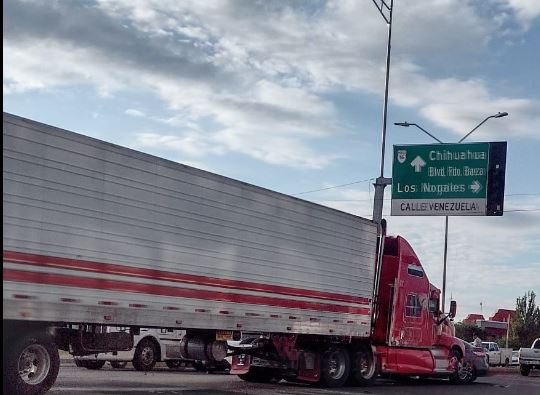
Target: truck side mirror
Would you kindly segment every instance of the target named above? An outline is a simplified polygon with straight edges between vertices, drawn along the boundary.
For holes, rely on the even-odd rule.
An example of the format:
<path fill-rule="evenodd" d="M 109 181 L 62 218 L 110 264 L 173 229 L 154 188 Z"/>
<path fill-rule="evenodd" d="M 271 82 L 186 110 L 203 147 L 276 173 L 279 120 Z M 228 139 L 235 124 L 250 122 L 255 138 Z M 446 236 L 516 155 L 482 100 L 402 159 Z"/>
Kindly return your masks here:
<path fill-rule="evenodd" d="M 456 301 L 452 300 L 450 303 L 450 309 L 449 316 L 450 318 L 454 318 L 456 315 L 457 308 L 457 304 Z"/>

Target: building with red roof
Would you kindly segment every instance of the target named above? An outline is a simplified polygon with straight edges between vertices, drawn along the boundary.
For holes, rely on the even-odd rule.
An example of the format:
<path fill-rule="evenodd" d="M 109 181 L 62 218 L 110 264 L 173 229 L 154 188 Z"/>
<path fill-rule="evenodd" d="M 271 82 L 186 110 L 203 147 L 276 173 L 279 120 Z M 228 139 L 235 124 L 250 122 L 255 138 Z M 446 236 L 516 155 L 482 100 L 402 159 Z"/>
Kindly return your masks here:
<path fill-rule="evenodd" d="M 474 314 L 469 314 L 463 321 L 464 324 L 473 325 L 475 325 L 477 320 L 485 320 L 484 316 L 480 314 L 476 314 L 472 313 Z"/>
<path fill-rule="evenodd" d="M 484 340 L 488 340 L 507 336 L 508 322 L 515 316 L 515 311 L 507 309 L 498 309 L 494 315 L 487 320 L 486 320 L 482 314 L 469 314 L 463 321 L 464 324 L 475 325 L 485 331 L 489 339 L 481 339 Z"/>

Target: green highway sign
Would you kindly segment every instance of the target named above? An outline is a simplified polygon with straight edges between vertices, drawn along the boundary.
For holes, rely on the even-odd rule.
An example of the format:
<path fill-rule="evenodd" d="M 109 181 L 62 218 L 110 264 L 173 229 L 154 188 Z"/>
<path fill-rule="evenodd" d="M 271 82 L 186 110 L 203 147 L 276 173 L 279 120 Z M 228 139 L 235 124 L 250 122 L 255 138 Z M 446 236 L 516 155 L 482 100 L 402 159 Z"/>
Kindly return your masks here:
<path fill-rule="evenodd" d="M 504 183 L 506 159 L 506 142 L 414 145 L 402 145 L 394 146 L 391 215 L 422 215 L 426 216 L 441 215 L 503 215 Z"/>

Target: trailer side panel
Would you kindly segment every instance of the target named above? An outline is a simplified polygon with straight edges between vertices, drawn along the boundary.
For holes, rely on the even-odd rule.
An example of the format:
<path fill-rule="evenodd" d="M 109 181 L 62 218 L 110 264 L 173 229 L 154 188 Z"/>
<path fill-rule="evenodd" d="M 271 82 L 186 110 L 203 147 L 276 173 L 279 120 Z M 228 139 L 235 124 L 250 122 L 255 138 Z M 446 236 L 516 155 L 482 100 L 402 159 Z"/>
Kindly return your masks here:
<path fill-rule="evenodd" d="M 153 327 L 204 328 L 361 336 L 368 336 L 375 261 L 376 226 L 368 220 L 231 179 L 4 113 L 3 124 L 3 285 L 4 319 L 22 319 L 59 322 L 82 322 Z"/>

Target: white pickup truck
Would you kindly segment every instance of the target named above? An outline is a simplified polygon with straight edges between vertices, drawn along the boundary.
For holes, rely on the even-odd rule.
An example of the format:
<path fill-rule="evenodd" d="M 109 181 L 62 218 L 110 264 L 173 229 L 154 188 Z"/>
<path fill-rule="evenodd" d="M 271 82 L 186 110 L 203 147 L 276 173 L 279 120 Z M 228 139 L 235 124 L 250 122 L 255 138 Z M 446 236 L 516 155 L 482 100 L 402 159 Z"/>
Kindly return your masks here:
<path fill-rule="evenodd" d="M 133 348 L 128 351 L 109 352 L 97 353 L 84 356 L 78 356 L 74 358 L 76 365 L 80 367 L 85 367 L 93 370 L 102 368 L 108 360 L 113 368 L 121 368 L 131 361 L 136 370 L 147 371 L 152 370 L 157 361 L 164 361 L 170 369 L 177 367 L 183 362 L 180 353 L 180 344 L 182 339 L 185 334 L 185 330 L 141 328 L 140 333 L 134 336 L 134 341 Z M 129 328 L 104 327 L 106 332 L 129 332 Z"/>
<path fill-rule="evenodd" d="M 534 340 L 531 348 L 520 348 L 518 357 L 519 361 L 520 371 L 523 376 L 528 376 L 532 369 L 536 369 L 540 370 L 540 337 Z"/>
<path fill-rule="evenodd" d="M 506 366 L 510 365 L 511 360 L 512 356 L 512 348 L 499 348 L 497 343 L 493 342 L 482 342 L 482 346 L 486 351 L 486 355 L 487 361 L 490 366 Z"/>
<path fill-rule="evenodd" d="M 230 363 L 226 360 L 219 363 L 208 364 L 203 361 L 187 360 L 182 358 L 180 349 L 182 340 L 185 335 L 185 330 L 158 328 L 140 328 L 140 332 L 134 336 L 133 340 L 134 344 L 131 350 L 124 351 L 106 352 L 74 357 L 76 366 L 94 370 L 101 369 L 108 361 L 114 369 L 124 368 L 130 361 L 136 370 L 143 371 L 148 371 L 152 370 L 157 362 L 164 362 L 171 370 L 182 366 L 192 366 L 198 371 L 208 371 L 213 370 L 222 371 L 226 370 L 230 367 Z M 104 327 L 107 332 L 129 331 L 129 328 L 115 327 Z"/>

